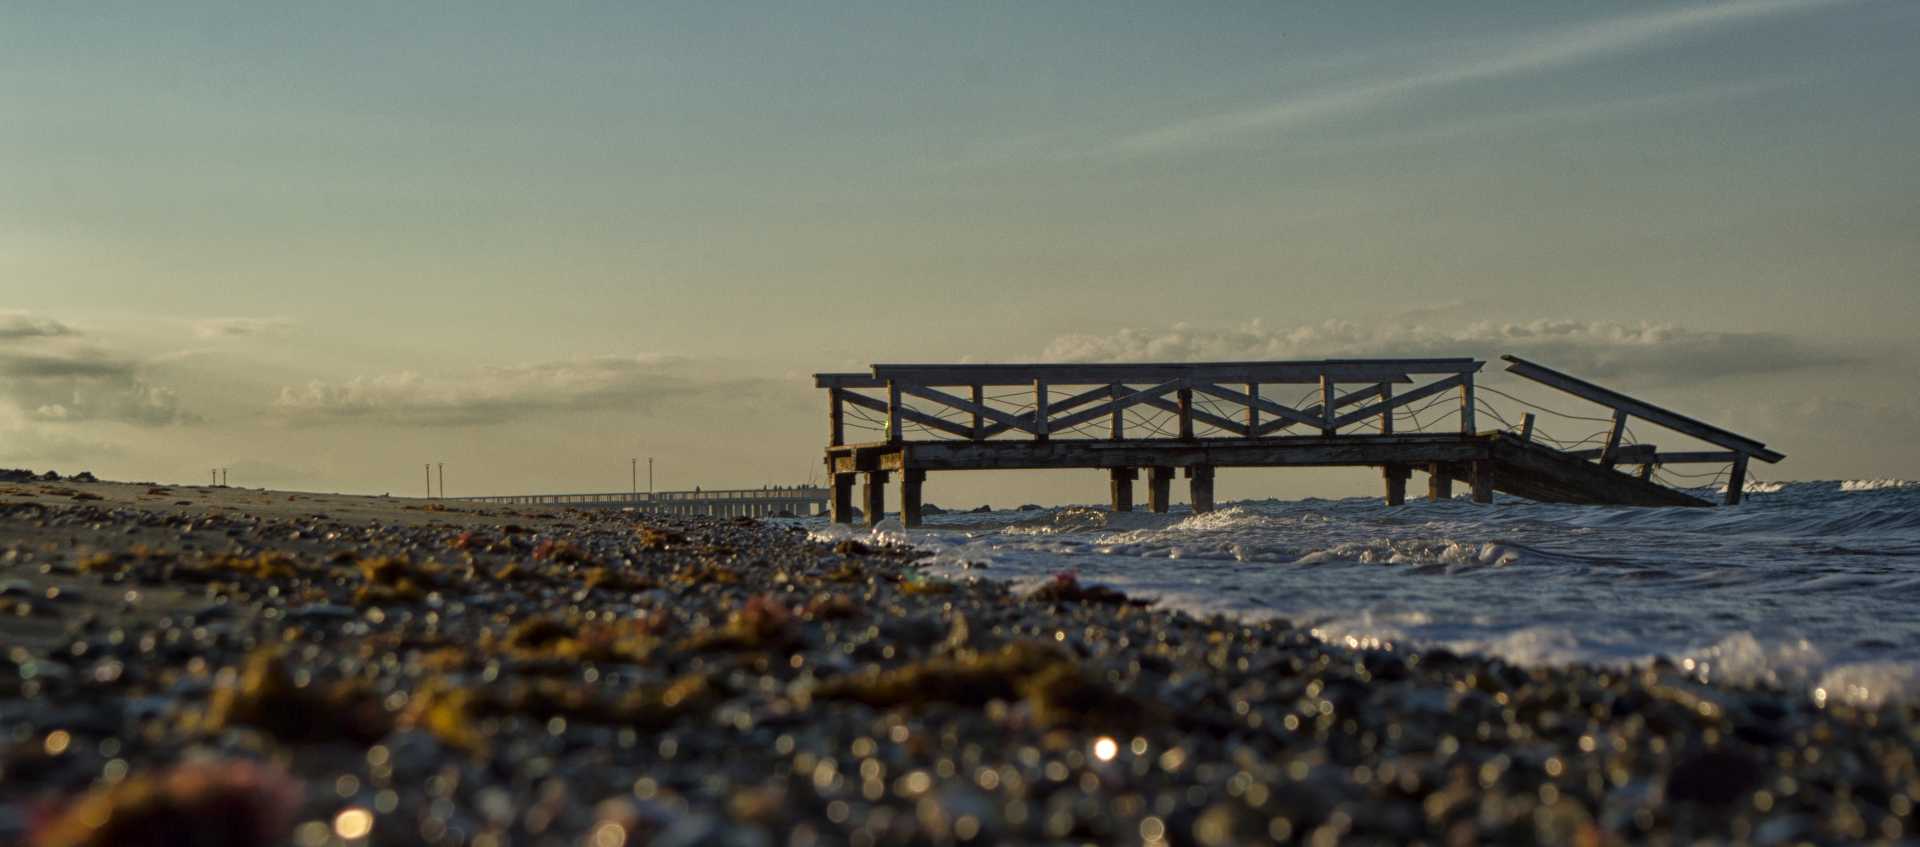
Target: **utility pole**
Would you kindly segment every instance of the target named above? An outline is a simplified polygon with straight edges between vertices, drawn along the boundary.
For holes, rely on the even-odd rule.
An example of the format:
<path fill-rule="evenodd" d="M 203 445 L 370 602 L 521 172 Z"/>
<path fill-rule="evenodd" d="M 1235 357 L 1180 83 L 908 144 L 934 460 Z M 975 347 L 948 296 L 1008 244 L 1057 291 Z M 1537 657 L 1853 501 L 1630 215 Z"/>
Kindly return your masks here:
<path fill-rule="evenodd" d="M 216 487 L 219 485 L 218 469 L 210 469 L 210 485 Z"/>
<path fill-rule="evenodd" d="M 654 493 L 654 476 L 653 471 L 654 461 L 653 457 L 649 457 L 649 494 L 651 498 Z"/>
<path fill-rule="evenodd" d="M 228 484 L 228 473 L 230 469 L 226 468 L 221 468 L 221 486 L 225 488 Z"/>
<path fill-rule="evenodd" d="M 444 462 L 436 464 L 439 477 L 439 482 L 440 498 L 445 499 L 444 477 Z"/>
<path fill-rule="evenodd" d="M 425 463 L 425 468 L 427 495 L 427 499 L 432 499 L 433 495 L 432 470 L 432 463 Z"/>
<path fill-rule="evenodd" d="M 631 483 L 631 493 L 637 496 L 637 458 L 630 459 Z"/>

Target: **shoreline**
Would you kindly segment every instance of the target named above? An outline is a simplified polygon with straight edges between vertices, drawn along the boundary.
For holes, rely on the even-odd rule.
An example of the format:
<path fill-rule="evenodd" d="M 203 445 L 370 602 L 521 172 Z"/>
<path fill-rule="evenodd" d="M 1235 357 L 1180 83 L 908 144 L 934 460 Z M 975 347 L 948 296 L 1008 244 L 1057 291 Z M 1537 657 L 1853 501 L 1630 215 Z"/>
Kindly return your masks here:
<path fill-rule="evenodd" d="M 1530 668 L 1438 650 L 1393 653 L 1328 644 L 1282 621 L 1253 624 L 1158 610 L 1064 579 L 1025 597 L 1004 582 L 931 579 L 913 565 L 916 550 L 819 541 L 767 522 L 221 488 L 68 481 L 0 484 L 0 584 L 5 584 L 0 681 L 0 841 L 78 845 L 233 808 L 263 843 L 316 843 L 359 832 L 373 844 L 471 841 L 644 844 L 1427 842 L 1841 841 L 1907 837 L 1919 792 L 1913 707 L 1818 705 L 1799 692 L 1696 682 L 1678 669 Z"/>

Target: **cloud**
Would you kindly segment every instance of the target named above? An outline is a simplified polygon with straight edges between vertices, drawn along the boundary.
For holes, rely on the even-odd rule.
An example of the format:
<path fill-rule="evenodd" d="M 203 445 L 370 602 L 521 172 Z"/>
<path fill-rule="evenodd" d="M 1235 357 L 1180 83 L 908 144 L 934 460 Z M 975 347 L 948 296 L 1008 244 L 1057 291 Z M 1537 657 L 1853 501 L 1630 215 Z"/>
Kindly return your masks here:
<path fill-rule="evenodd" d="M 1259 131 L 1269 131 L 1372 110 L 1429 90 L 1552 70 L 1653 46 L 1662 42 L 1758 19 L 1803 12 L 1837 4 L 1843 0 L 1729 0 L 1620 16 L 1585 25 L 1532 34 L 1492 50 L 1484 50 L 1397 76 L 1356 82 L 1250 108 L 1186 120 L 1121 137 L 1105 152 L 1124 155 L 1149 154 L 1214 143 L 1224 138 Z"/>
<path fill-rule="evenodd" d="M 275 335 L 284 334 L 294 323 L 284 318 L 262 318 L 228 317 L 206 319 L 195 322 L 192 326 L 193 334 L 199 338 L 207 339 Z"/>
<path fill-rule="evenodd" d="M 649 411 L 665 403 L 738 398 L 744 402 L 777 389 L 774 381 L 753 379 L 709 380 L 683 374 L 684 359 L 655 355 L 590 357 L 506 367 L 491 367 L 456 376 L 432 377 L 409 371 L 332 383 L 320 381 L 282 389 L 273 408 L 294 424 L 309 425 L 363 421 L 397 425 L 488 425 L 554 413 L 604 410 Z"/>
<path fill-rule="evenodd" d="M 1656 384 L 1692 383 L 1727 377 L 1850 364 L 1860 357 L 1820 347 L 1781 333 L 1704 331 L 1666 324 L 1563 320 L 1500 323 L 1482 322 L 1455 329 L 1400 325 L 1365 326 L 1343 320 L 1272 330 L 1258 320 L 1236 328 L 1207 328 L 1178 324 L 1162 332 L 1127 329 L 1108 335 L 1068 335 L 1055 338 L 1041 355 L 1050 362 L 1224 361 L 1358 357 L 1404 357 L 1491 356 L 1512 353 L 1593 379 L 1625 378 Z"/>
<path fill-rule="evenodd" d="M 21 339 L 47 338 L 77 335 L 76 331 L 66 325 L 54 320 L 35 317 L 25 312 L 10 311 L 0 313 L 0 342 Z"/>
<path fill-rule="evenodd" d="M 77 332 L 57 321 L 13 315 L 0 319 L 0 340 L 13 342 L 0 350 L 0 406 L 11 407 L 26 421 L 53 423 L 109 422 L 146 426 L 160 426 L 199 420 L 182 409 L 174 391 L 151 383 L 142 377 L 143 364 L 135 359 L 74 341 Z"/>

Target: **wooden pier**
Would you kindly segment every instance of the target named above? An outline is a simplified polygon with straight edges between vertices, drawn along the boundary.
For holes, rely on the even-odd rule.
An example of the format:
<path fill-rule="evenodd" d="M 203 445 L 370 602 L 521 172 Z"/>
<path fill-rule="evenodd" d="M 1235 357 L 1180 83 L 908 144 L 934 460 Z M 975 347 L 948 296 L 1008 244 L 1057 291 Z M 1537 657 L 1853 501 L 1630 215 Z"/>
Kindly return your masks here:
<path fill-rule="evenodd" d="M 516 495 L 449 498 L 464 502 L 530 505 L 557 505 L 581 508 L 628 508 L 674 515 L 700 515 L 722 517 L 741 517 L 808 516 L 822 513 L 828 502 L 828 489 L 817 486 L 772 486 L 758 489 Z"/>
<path fill-rule="evenodd" d="M 1408 482 L 1417 470 L 1428 476 L 1428 498 L 1451 498 L 1453 481 L 1461 481 L 1476 502 L 1491 503 L 1495 491 L 1547 502 L 1664 506 L 1711 505 L 1693 494 L 1655 482 L 1654 469 L 1669 465 L 1724 464 L 1730 467 L 1726 503 L 1738 504 L 1750 458 L 1773 463 L 1784 457 L 1762 443 L 1510 355 L 1507 371 L 1598 404 L 1610 411 L 1611 428 L 1595 450 L 1563 450 L 1535 438 L 1533 413 L 1509 429 L 1481 431 L 1474 378 L 1486 363 L 1469 358 L 1056 365 L 874 365 L 869 373 L 816 373 L 816 386 L 828 391 L 830 514 L 835 522 L 851 523 L 855 477 L 864 482 L 861 505 L 869 525 L 881 520 L 886 483 L 899 477 L 902 523 L 918 526 L 926 475 L 932 471 L 1084 468 L 1108 471 L 1113 510 L 1132 510 L 1134 482 L 1145 473 L 1150 510 L 1166 512 L 1175 471 L 1187 478 L 1194 511 L 1211 511 L 1216 470 L 1223 467 L 1367 466 L 1381 469 L 1388 505 L 1404 503 Z M 1663 452 L 1650 445 L 1625 443 L 1629 420 L 1643 420 L 1717 449 Z M 880 438 L 850 443 L 848 430 L 865 426 Z"/>

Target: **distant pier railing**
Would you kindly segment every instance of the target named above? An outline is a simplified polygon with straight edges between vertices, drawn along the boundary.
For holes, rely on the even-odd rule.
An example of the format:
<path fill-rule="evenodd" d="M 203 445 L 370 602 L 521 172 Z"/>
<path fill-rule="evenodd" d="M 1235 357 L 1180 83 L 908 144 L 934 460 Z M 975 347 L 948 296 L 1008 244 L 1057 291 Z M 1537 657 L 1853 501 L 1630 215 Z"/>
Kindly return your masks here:
<path fill-rule="evenodd" d="M 766 517 L 783 515 L 806 516 L 821 513 L 828 503 L 828 489 L 818 486 L 775 486 L 756 489 L 514 495 L 448 498 L 464 502 L 522 505 L 555 505 L 582 508 L 629 508 L 678 515 L 706 515 L 722 517 Z"/>
<path fill-rule="evenodd" d="M 1532 414 L 1514 431 L 1479 431 L 1478 410 L 1489 407 L 1476 394 L 1475 378 L 1486 363 L 1472 358 L 1350 359 L 1200 363 L 983 365 L 963 364 L 875 364 L 868 373 L 816 373 L 816 386 L 828 392 L 830 511 L 836 521 L 851 521 L 855 475 L 865 476 L 864 511 L 869 522 L 879 521 L 889 474 L 900 474 L 901 520 L 910 527 L 919 523 L 922 487 L 928 471 L 1035 468 L 1096 468 L 1109 470 L 1114 510 L 1132 509 L 1132 481 L 1148 470 L 1150 508 L 1165 512 L 1174 468 L 1189 477 L 1194 511 L 1211 510 L 1215 467 L 1380 466 L 1391 505 L 1404 502 L 1406 482 L 1416 468 L 1429 473 L 1429 498 L 1450 497 L 1452 480 L 1468 482 L 1476 502 L 1491 502 L 1495 488 L 1544 501 L 1646 505 L 1706 505 L 1704 500 L 1650 480 L 1654 465 L 1727 461 L 1733 463 L 1729 503 L 1737 503 L 1747 458 L 1777 461 L 1782 457 L 1753 440 L 1510 356 L 1510 371 L 1613 408 L 1614 435 L 1595 453 L 1558 449 L 1532 440 Z M 1640 418 L 1725 449 L 1663 453 L 1623 442 L 1627 416 Z M 1641 462 L 1638 476 L 1617 473 L 1617 464 Z"/>

